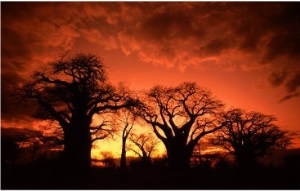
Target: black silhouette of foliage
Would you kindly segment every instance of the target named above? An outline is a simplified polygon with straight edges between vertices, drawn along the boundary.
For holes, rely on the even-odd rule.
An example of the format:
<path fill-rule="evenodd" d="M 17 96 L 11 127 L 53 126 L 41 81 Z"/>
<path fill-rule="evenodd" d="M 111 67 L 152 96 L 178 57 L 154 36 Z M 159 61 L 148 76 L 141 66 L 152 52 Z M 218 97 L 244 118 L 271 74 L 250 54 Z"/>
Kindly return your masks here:
<path fill-rule="evenodd" d="M 287 135 L 287 132 L 280 130 L 278 126 L 273 123 L 277 120 L 274 116 L 269 115 L 265 115 L 261 113 L 257 112 L 246 112 L 240 109 L 233 109 L 223 113 L 221 116 L 226 123 L 225 127 L 221 130 L 215 133 L 216 137 L 213 141 L 214 144 L 221 146 L 227 150 L 235 156 L 238 162 L 240 167 L 251 167 L 256 164 L 257 157 L 261 157 L 268 153 L 272 151 L 273 148 L 286 148 L 290 143 L 290 139 Z"/>

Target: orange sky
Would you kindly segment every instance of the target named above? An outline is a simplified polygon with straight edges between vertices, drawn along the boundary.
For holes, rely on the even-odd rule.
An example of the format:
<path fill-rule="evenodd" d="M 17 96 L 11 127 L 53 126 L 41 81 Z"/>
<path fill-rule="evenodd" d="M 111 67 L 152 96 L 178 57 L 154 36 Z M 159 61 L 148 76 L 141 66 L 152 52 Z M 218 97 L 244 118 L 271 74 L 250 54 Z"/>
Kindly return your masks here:
<path fill-rule="evenodd" d="M 184 81 L 196 81 L 199 85 L 207 87 L 219 98 L 225 102 L 227 107 L 239 107 L 249 110 L 253 110 L 275 115 L 282 129 L 292 131 L 295 143 L 292 147 L 300 147 L 300 122 L 299 118 L 300 110 L 300 66 L 299 3 L 257 2 L 246 3 L 200 2 L 163 2 L 92 2 L 88 3 L 78 2 L 70 2 L 66 3 L 58 2 L 39 3 L 1 2 L 1 122 L 3 127 L 31 127 L 37 125 L 27 115 L 31 113 L 30 108 L 21 109 L 13 107 L 10 93 L 13 89 L 27 80 L 30 73 L 55 58 L 64 51 L 77 52 L 92 52 L 103 58 L 109 69 L 109 78 L 114 83 L 123 82 L 127 84 L 133 89 L 147 89 L 157 84 L 176 85 Z"/>

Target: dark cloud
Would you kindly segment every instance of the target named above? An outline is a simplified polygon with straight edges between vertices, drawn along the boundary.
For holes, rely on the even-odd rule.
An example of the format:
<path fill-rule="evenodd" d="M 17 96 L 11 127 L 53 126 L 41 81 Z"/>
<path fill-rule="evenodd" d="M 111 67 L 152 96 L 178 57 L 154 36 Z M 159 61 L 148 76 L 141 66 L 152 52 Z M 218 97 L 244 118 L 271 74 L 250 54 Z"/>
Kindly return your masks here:
<path fill-rule="evenodd" d="M 247 56 L 252 55 L 253 59 L 261 62 L 271 64 L 277 57 L 287 56 L 291 58 L 289 65 L 295 61 L 295 57 L 298 52 L 297 47 L 299 36 L 297 30 L 292 29 L 298 22 L 298 16 L 294 12 L 298 9 L 292 8 L 299 4 L 291 3 L 201 3 L 194 3 L 187 4 L 177 3 L 156 3 L 149 9 L 144 8 L 150 4 L 140 4 L 140 8 L 144 11 L 144 15 L 139 15 L 136 27 L 129 27 L 123 34 L 128 35 L 128 38 L 132 37 L 131 42 L 126 50 L 138 47 L 137 51 L 151 52 L 152 57 L 156 55 L 158 60 L 165 58 L 158 56 L 159 52 L 152 48 L 160 47 L 165 50 L 169 50 L 168 46 L 178 50 L 175 54 L 185 53 L 195 57 L 202 59 L 209 56 L 218 56 L 222 53 L 226 54 L 228 50 L 236 50 L 244 52 Z M 171 61 L 183 62 L 175 55 Z M 185 50 L 181 50 L 180 44 L 188 46 Z M 249 60 L 253 64 L 259 64 L 259 62 L 253 63 L 253 61 Z M 274 21 L 279 20 L 279 22 Z"/>
<path fill-rule="evenodd" d="M 1 74 L 1 111 L 2 119 L 6 119 L 6 122 L 17 120 L 24 120 L 28 119 L 29 116 L 33 115 L 36 108 L 36 107 L 35 103 L 29 101 L 27 107 L 26 107 L 20 104 L 14 95 L 16 92 L 17 88 L 19 88 L 20 84 L 24 83 L 27 79 L 22 78 L 21 76 L 17 74 L 12 70 L 11 72 L 6 72 Z"/>
<path fill-rule="evenodd" d="M 300 131 L 298 130 L 291 130 L 287 132 L 287 135 L 291 138 L 292 144 L 298 143 L 294 141 L 297 140 L 299 141 L 300 137 Z"/>
<path fill-rule="evenodd" d="M 4 26 L 1 30 L 1 35 L 5 37 L 6 38 L 2 38 L 1 42 L 2 44 L 1 48 L 2 54 L 3 55 L 6 57 L 12 58 L 16 57 L 20 57 L 24 59 L 27 59 L 31 57 L 30 44 L 32 43 L 27 42 L 24 36 L 23 36 L 17 31 L 7 28 L 6 29 L 4 24 Z M 32 39 L 29 41 L 31 42 L 34 40 Z"/>
<path fill-rule="evenodd" d="M 234 40 L 226 39 L 215 39 L 213 40 L 212 40 L 207 44 L 202 47 L 200 51 L 200 52 L 204 53 L 201 55 L 210 56 L 212 55 L 216 56 L 220 55 L 222 52 L 222 51 L 227 49 L 231 47 L 232 45 L 232 43 L 230 43 Z"/>
<path fill-rule="evenodd" d="M 300 85 L 300 71 L 296 71 L 289 80 L 286 84 L 286 87 L 289 92 L 293 92 L 297 90 L 297 89 Z"/>
<path fill-rule="evenodd" d="M 269 23 L 271 24 L 268 27 L 274 26 L 272 28 L 276 29 L 280 29 L 284 31 L 293 31 L 297 30 L 299 26 L 299 22 L 298 22 L 300 18 L 299 11 L 300 7 L 300 3 L 298 2 L 294 2 L 292 3 L 277 3 L 273 4 L 276 6 L 269 8 L 272 8 L 273 12 L 277 12 L 276 13 L 274 17 L 273 16 Z M 282 26 L 285 26 L 285 28 L 282 28 Z M 271 9 L 270 12 L 272 12 Z"/>
<path fill-rule="evenodd" d="M 13 127 L 5 128 L 1 127 L 1 136 L 2 138 L 6 138 L 15 139 L 15 141 L 23 141 L 30 138 L 35 137 L 41 137 L 43 136 L 41 131 L 34 130 L 27 128 L 19 128 Z"/>
<path fill-rule="evenodd" d="M 207 55 L 220 53 L 224 50 L 228 49 L 228 39 L 235 39 L 230 41 L 230 48 L 238 48 L 243 51 L 255 54 L 264 54 L 264 60 L 269 61 L 282 54 L 290 54 L 295 55 L 297 52 L 296 46 L 299 39 L 297 29 L 299 17 L 298 11 L 299 3 L 219 3 L 202 2 L 186 3 L 151 3 L 147 2 L 131 3 L 114 3 L 110 2 L 86 3 L 51 3 L 19 3 L 20 7 L 15 3 L 7 3 L 3 4 L 4 10 L 2 19 L 5 27 L 7 21 L 12 21 L 16 20 L 27 22 L 29 20 L 42 22 L 37 29 L 53 26 L 56 29 L 72 23 L 73 27 L 82 28 L 86 29 L 91 28 L 101 31 L 101 34 L 107 37 L 108 33 L 114 38 L 118 39 L 117 33 L 122 32 L 131 37 L 148 51 L 146 44 L 152 49 L 151 45 L 158 42 L 167 46 L 171 46 L 176 47 L 179 40 L 185 41 L 190 40 L 189 45 L 198 49 L 202 47 L 209 51 Z M 40 40 L 41 37 L 36 35 L 29 35 L 31 41 Z M 260 53 L 262 47 L 266 49 Z M 168 49 L 166 46 L 161 49 Z M 54 29 L 50 29 L 49 33 Z M 271 35 L 270 40 L 268 35 Z"/>
<path fill-rule="evenodd" d="M 147 18 L 138 25 L 138 30 L 142 31 L 146 31 L 145 32 L 143 36 L 146 37 L 152 41 L 153 40 L 162 41 L 166 40 L 170 40 L 178 38 L 185 38 L 190 35 L 193 31 L 194 30 L 192 26 L 192 16 L 188 15 L 181 11 L 175 12 L 174 10 L 170 9 L 171 10 L 167 9 L 163 11 L 159 11 L 157 14 L 153 14 L 148 18 Z"/>
<path fill-rule="evenodd" d="M 2 52 L 1 57 L 1 108 L 2 122 L 11 123 L 15 121 L 25 121 L 30 119 L 27 117 L 33 114 L 35 107 L 30 101 L 26 107 L 21 107 L 12 95 L 23 83 L 27 81 L 33 70 L 40 69 L 50 58 L 52 59 L 56 52 L 67 49 L 71 46 L 76 35 L 75 25 L 70 23 L 77 22 L 75 13 L 65 11 L 68 5 L 63 3 L 59 3 L 11 2 L 3 2 L 1 5 L 1 48 Z M 75 4 L 69 4 L 70 7 L 74 7 Z"/>
<path fill-rule="evenodd" d="M 270 74 L 269 79 L 270 84 L 274 87 L 276 87 L 282 84 L 283 84 L 283 83 L 285 80 L 287 76 L 287 71 L 285 70 L 283 70 L 279 72 L 278 71 L 274 71 Z"/>
<path fill-rule="evenodd" d="M 294 130 L 296 131 L 290 131 L 288 135 L 292 137 L 293 138 L 300 138 L 300 131 L 298 130 Z"/>
<path fill-rule="evenodd" d="M 271 84 L 275 87 L 280 85 L 284 85 L 288 93 L 281 99 L 279 101 L 280 103 L 291 99 L 296 97 L 300 96 L 300 95 L 297 91 L 300 86 L 300 71 L 292 71 L 291 74 L 287 75 L 287 72 L 285 71 L 281 73 L 272 73 L 271 76 L 270 80 Z"/>
<path fill-rule="evenodd" d="M 294 97 L 298 97 L 300 94 L 298 93 L 292 93 L 294 94 L 289 94 L 285 96 L 281 99 L 280 98 L 279 103 L 281 103 L 285 101 L 289 100 Z"/>
<path fill-rule="evenodd" d="M 299 14 L 299 3 L 260 3 L 256 2 L 254 3 L 242 3 L 234 4 L 237 6 L 233 6 L 235 11 L 235 20 L 232 25 L 235 30 L 236 36 L 242 39 L 240 47 L 244 50 L 256 51 L 259 45 L 263 43 L 268 43 L 267 50 L 268 54 L 272 54 L 274 46 L 277 48 L 285 48 L 285 46 L 282 47 L 281 44 L 286 45 L 294 42 L 292 39 L 293 37 L 297 39 L 298 35 L 297 29 L 299 26 L 298 22 L 300 18 Z M 271 39 L 263 39 L 269 35 L 273 36 Z M 277 54 L 278 56 L 281 54 Z"/>
<path fill-rule="evenodd" d="M 272 61 L 276 58 L 283 55 L 290 56 L 293 60 L 298 61 L 300 58 L 299 51 L 300 53 L 299 43 L 300 45 L 300 36 L 298 32 L 294 31 L 285 31 L 287 32 L 280 33 L 273 36 L 268 43 L 266 47 L 266 53 L 263 58 L 263 62 L 268 62 Z"/>

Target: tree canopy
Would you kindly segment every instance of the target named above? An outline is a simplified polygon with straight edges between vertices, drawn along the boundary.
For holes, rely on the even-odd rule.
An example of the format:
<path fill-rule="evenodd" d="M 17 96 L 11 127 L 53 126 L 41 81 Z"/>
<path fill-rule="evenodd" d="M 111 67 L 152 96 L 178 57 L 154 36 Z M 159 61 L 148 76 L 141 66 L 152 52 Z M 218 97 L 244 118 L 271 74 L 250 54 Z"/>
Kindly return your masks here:
<path fill-rule="evenodd" d="M 223 108 L 223 103 L 219 100 L 212 96 L 211 92 L 199 86 L 196 83 L 186 82 L 174 87 L 154 86 L 147 94 L 144 103 L 145 107 L 139 110 L 139 115 L 148 123 L 152 126 L 155 134 L 164 144 L 167 150 L 169 162 L 169 165 L 174 168 L 189 168 L 189 161 L 193 150 L 195 146 L 203 136 L 213 132 L 222 127 L 216 117 L 218 113 Z"/>
<path fill-rule="evenodd" d="M 290 144 L 290 138 L 285 134 L 288 132 L 280 130 L 278 126 L 273 123 L 277 120 L 274 116 L 268 115 L 263 114 L 258 112 L 247 112 L 236 108 L 223 113 L 221 115 L 226 124 L 220 131 L 216 132 L 216 138 L 214 141 L 215 144 L 219 145 L 227 150 L 235 156 L 240 166 L 244 167 L 248 166 L 249 167 L 255 165 L 257 157 L 261 157 L 272 150 L 272 148 L 284 148 Z"/>
<path fill-rule="evenodd" d="M 91 137 L 91 134 L 100 133 L 99 139 L 105 138 L 109 133 L 102 133 L 106 131 L 107 121 L 91 126 L 94 114 L 101 115 L 121 108 L 133 106 L 135 102 L 124 89 L 120 90 L 111 85 L 108 81 L 105 65 L 100 58 L 92 54 L 77 54 L 72 57 L 62 56 L 57 60 L 49 64 L 48 68 L 43 70 L 34 72 L 31 79 L 28 83 L 24 84 L 18 95 L 19 99 L 22 101 L 30 99 L 37 103 L 39 106 L 35 116 L 40 119 L 48 119 L 57 121 L 64 132 L 64 141 L 66 157 L 69 164 L 73 167 L 87 169 L 90 165 L 90 159 L 91 145 L 92 141 L 98 139 L 95 136 Z"/>

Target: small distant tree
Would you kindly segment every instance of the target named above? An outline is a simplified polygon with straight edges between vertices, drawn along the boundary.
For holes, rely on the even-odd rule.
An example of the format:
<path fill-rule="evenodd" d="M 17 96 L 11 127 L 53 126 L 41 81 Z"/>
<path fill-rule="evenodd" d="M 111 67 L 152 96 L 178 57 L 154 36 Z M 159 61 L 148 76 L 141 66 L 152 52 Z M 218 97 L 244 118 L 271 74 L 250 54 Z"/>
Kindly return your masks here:
<path fill-rule="evenodd" d="M 194 148 L 191 158 L 191 165 L 193 166 L 197 166 L 203 163 L 202 160 L 201 145 L 200 143 L 197 143 Z"/>
<path fill-rule="evenodd" d="M 105 131 L 106 123 L 91 125 L 95 115 L 106 115 L 108 112 L 117 110 L 121 108 L 133 106 L 134 102 L 125 91 L 120 91 L 108 82 L 105 66 L 101 59 L 92 54 L 77 54 L 70 58 L 63 56 L 48 65 L 49 69 L 34 72 L 29 82 L 24 84 L 19 92 L 16 93 L 17 99 L 22 102 L 30 100 L 39 106 L 35 116 L 36 118 L 44 120 L 53 120 L 58 122 L 63 131 L 64 137 L 64 150 L 66 161 L 66 165 L 73 169 L 84 170 L 89 168 L 91 164 L 91 151 L 92 143 L 95 137 L 91 137 L 93 133 L 100 133 L 100 139 L 106 137 L 101 132 Z"/>
<path fill-rule="evenodd" d="M 135 145 L 135 147 L 131 146 L 129 149 L 139 156 L 143 165 L 146 166 L 150 166 L 151 164 L 151 155 L 155 149 L 155 148 L 159 142 L 151 133 L 142 133 L 140 134 L 131 134 L 131 136 L 129 138 L 131 142 Z"/>
<path fill-rule="evenodd" d="M 43 144 L 39 139 L 33 139 L 31 142 L 31 147 L 30 145 L 31 149 L 31 163 L 34 163 L 35 161 L 38 150 L 40 150 Z"/>
<path fill-rule="evenodd" d="M 257 112 L 247 112 L 240 109 L 233 109 L 225 112 L 221 115 L 226 125 L 219 131 L 215 133 L 216 137 L 213 139 L 213 143 L 222 147 L 227 150 L 236 157 L 239 166 L 243 168 L 246 167 L 253 167 L 256 163 L 257 158 L 271 152 L 273 148 L 286 148 L 290 143 L 290 139 L 287 135 L 285 131 L 280 130 L 278 126 L 273 123 L 277 120 L 274 116 L 269 115 L 265 115 L 261 113 Z"/>
<path fill-rule="evenodd" d="M 101 154 L 103 159 L 101 160 L 104 165 L 105 168 L 115 168 L 115 164 L 113 154 L 111 152 L 107 151 L 105 151 L 101 152 Z"/>
<path fill-rule="evenodd" d="M 62 145 L 62 141 L 57 137 L 53 135 L 45 135 L 40 131 L 31 129 L 23 128 L 1 128 L 1 145 L 2 159 L 5 165 L 14 165 L 17 159 L 21 153 L 22 149 L 24 149 L 28 152 L 30 152 L 31 158 L 31 162 L 34 163 L 39 152 L 39 151 L 43 151 L 44 154 L 54 148 L 57 148 Z"/>

